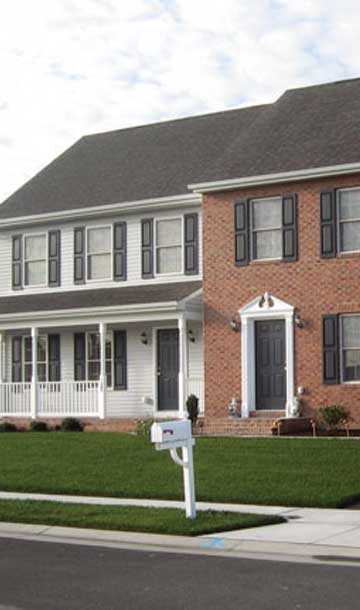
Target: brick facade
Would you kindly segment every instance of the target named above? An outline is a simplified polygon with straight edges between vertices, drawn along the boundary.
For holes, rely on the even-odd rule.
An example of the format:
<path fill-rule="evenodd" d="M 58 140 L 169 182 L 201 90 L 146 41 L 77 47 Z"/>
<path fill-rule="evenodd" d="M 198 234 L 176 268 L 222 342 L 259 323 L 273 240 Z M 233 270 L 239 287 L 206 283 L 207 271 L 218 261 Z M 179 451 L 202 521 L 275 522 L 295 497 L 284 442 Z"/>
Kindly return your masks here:
<path fill-rule="evenodd" d="M 360 423 L 360 385 L 352 384 L 324 385 L 322 381 L 322 314 L 360 312 L 360 254 L 339 255 L 332 259 L 320 259 L 319 193 L 322 189 L 360 186 L 360 175 L 255 188 L 204 195 L 203 202 L 204 224 L 204 287 L 206 420 L 209 425 L 228 415 L 228 404 L 234 394 L 241 404 L 241 332 L 234 332 L 230 326 L 230 320 L 238 317 L 239 309 L 266 291 L 296 307 L 304 323 L 304 328 L 295 328 L 295 387 L 304 386 L 305 392 L 302 398 L 302 415 L 312 416 L 318 407 L 324 404 L 342 404 L 350 408 L 354 422 Z M 289 192 L 298 193 L 298 260 L 294 262 L 252 262 L 244 267 L 236 267 L 234 263 L 234 201 L 242 199 L 284 195 Z"/>

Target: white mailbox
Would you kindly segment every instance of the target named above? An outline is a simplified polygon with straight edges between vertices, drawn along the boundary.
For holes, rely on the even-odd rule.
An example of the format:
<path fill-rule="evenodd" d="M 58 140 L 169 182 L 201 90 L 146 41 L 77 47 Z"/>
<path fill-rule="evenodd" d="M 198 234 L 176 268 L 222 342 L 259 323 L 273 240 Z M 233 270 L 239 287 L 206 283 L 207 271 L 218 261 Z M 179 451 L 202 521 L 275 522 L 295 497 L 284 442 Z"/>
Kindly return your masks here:
<path fill-rule="evenodd" d="M 192 434 L 191 422 L 187 420 L 176 421 L 156 422 L 151 426 L 151 441 L 154 443 L 157 450 L 169 450 L 172 458 L 174 462 L 183 468 L 183 474 L 186 516 L 192 518 L 196 518 L 195 486 L 193 460 L 193 449 L 194 441 Z M 177 452 L 178 447 L 182 449 L 182 459 Z"/>
<path fill-rule="evenodd" d="M 162 448 L 166 449 L 169 448 L 168 444 L 171 444 L 174 448 L 176 444 L 179 448 L 192 438 L 191 427 L 191 422 L 187 420 L 183 421 L 175 421 L 155 423 L 152 425 L 151 432 L 151 441 L 159 445 L 167 445 Z"/>

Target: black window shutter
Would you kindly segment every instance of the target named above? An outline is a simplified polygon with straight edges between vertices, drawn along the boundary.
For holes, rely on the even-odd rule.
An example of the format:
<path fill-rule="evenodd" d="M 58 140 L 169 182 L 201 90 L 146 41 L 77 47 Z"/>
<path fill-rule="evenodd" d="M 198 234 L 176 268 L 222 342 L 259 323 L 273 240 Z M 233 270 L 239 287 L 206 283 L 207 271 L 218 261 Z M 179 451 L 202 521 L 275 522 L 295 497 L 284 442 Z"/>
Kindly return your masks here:
<path fill-rule="evenodd" d="M 48 369 L 48 380 L 51 381 L 56 382 L 61 380 L 61 376 L 60 361 L 61 361 L 60 354 L 60 334 L 49 334 L 48 337 L 48 352 L 49 356 Z"/>
<path fill-rule="evenodd" d="M 74 229 L 74 284 L 81 284 L 85 283 L 85 227 L 79 227 Z"/>
<path fill-rule="evenodd" d="M 198 232 L 198 213 L 184 214 L 184 248 L 185 270 L 185 274 L 190 275 L 198 274 L 198 265 L 199 247 L 198 243 L 199 239 Z"/>
<path fill-rule="evenodd" d="M 320 220 L 321 234 L 320 238 L 321 244 L 321 253 L 320 251 L 321 258 L 330 258 L 335 257 L 337 252 L 336 233 L 336 198 L 334 190 L 328 190 L 320 192 Z"/>
<path fill-rule="evenodd" d="M 48 232 L 48 285 L 51 287 L 55 287 L 60 286 L 60 244 L 60 230 L 53 230 Z"/>
<path fill-rule="evenodd" d="M 74 377 L 75 381 L 82 381 L 86 379 L 86 363 L 85 340 L 85 333 L 74 333 Z"/>
<path fill-rule="evenodd" d="M 127 390 L 127 338 L 126 331 L 114 331 L 114 390 Z"/>
<path fill-rule="evenodd" d="M 328 314 L 323 316 L 322 320 L 323 330 L 323 383 L 328 385 L 337 384 L 339 383 L 339 343 L 338 316 L 335 314 Z"/>
<path fill-rule="evenodd" d="M 127 276 L 127 226 L 126 222 L 121 222 L 114 224 L 113 230 L 114 234 L 113 239 L 114 246 L 113 257 L 114 255 L 113 264 L 113 272 L 114 280 L 121 281 L 126 280 Z"/>
<path fill-rule="evenodd" d="M 141 249 L 142 271 L 142 279 L 148 279 L 154 277 L 154 257 L 153 253 L 154 245 L 154 238 L 153 219 L 143 219 L 141 222 Z"/>
<path fill-rule="evenodd" d="M 246 266 L 249 262 L 249 202 L 244 200 L 235 203 L 234 210 L 235 247 L 235 264 L 238 266 Z"/>
<path fill-rule="evenodd" d="M 289 194 L 282 197 L 282 213 L 283 237 L 282 241 L 283 249 L 283 261 L 293 261 L 297 260 L 297 194 Z"/>
<path fill-rule="evenodd" d="M 22 241 L 22 235 L 14 235 L 12 238 L 12 287 L 14 290 L 18 290 L 22 289 L 23 285 L 23 273 L 22 268 L 23 264 Z"/>
<path fill-rule="evenodd" d="M 12 339 L 12 382 L 22 382 L 22 336 L 13 336 Z"/>

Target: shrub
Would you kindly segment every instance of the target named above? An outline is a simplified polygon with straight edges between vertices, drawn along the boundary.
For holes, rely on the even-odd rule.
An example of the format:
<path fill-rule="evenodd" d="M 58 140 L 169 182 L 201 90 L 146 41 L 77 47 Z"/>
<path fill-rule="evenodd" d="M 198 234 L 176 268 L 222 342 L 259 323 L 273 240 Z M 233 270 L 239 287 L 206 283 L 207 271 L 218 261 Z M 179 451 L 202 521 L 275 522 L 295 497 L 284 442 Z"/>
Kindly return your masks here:
<path fill-rule="evenodd" d="M 77 419 L 75 418 L 70 417 L 63 419 L 60 426 L 60 430 L 64 432 L 82 432 L 84 428 L 83 424 Z"/>
<path fill-rule="evenodd" d="M 135 431 L 138 436 L 141 436 L 150 439 L 151 429 L 152 424 L 156 421 L 152 418 L 148 418 L 148 419 L 139 420 L 136 425 L 136 427 Z"/>
<path fill-rule="evenodd" d="M 337 429 L 341 425 L 347 423 L 351 418 L 347 408 L 341 405 L 333 404 L 335 405 L 322 406 L 319 410 L 320 419 L 326 429 L 333 430 Z"/>
<path fill-rule="evenodd" d="M 3 422 L 1 423 L 0 424 L 0 433 L 3 432 L 16 432 L 18 431 L 16 425 L 12 423 L 8 422 Z"/>
<path fill-rule="evenodd" d="M 42 421 L 32 421 L 30 424 L 30 430 L 34 432 L 45 432 L 49 431 L 49 427 L 47 423 Z"/>
<path fill-rule="evenodd" d="M 192 394 L 187 398 L 186 405 L 188 413 L 188 419 L 190 419 L 193 427 L 194 426 L 195 426 L 198 418 L 199 412 L 199 401 L 198 397 L 193 394 Z"/>

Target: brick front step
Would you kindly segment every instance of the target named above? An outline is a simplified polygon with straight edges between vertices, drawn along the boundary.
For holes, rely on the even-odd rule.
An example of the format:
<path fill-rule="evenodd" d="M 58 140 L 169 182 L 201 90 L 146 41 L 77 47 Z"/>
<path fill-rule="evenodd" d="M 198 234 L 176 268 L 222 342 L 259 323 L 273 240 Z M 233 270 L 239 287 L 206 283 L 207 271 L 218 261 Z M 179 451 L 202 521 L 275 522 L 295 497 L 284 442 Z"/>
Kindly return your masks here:
<path fill-rule="evenodd" d="M 262 436 L 287 435 L 307 433 L 311 431 L 310 418 L 283 418 L 282 411 L 280 417 L 275 416 L 277 412 L 272 412 L 275 414 L 271 417 L 230 418 L 231 417 L 206 420 L 206 418 L 200 433 L 207 435 L 232 436 Z"/>

